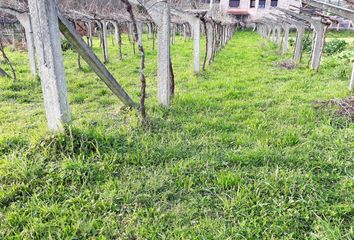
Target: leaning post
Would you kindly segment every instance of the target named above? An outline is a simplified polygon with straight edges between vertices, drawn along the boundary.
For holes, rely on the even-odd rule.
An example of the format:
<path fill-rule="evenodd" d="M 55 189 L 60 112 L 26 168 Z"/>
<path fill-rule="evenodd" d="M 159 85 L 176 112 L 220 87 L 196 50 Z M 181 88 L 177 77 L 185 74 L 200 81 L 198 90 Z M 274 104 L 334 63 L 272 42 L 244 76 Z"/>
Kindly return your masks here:
<path fill-rule="evenodd" d="M 66 80 L 64 71 L 63 60 L 58 23 L 57 9 L 54 0 L 29 0 L 29 8 L 33 23 L 35 45 L 38 58 L 41 81 L 47 120 L 49 129 L 56 132 L 64 131 L 64 124 L 69 123 L 71 119 L 67 95 Z"/>

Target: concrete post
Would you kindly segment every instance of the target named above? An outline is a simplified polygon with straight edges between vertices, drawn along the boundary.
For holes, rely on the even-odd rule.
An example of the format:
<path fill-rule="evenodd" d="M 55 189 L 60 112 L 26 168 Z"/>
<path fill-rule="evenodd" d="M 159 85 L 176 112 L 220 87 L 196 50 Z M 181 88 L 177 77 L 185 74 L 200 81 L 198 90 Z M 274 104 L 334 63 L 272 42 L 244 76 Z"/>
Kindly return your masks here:
<path fill-rule="evenodd" d="M 263 36 L 269 40 L 273 41 L 272 40 L 273 28 L 271 26 L 264 24 L 262 24 L 262 28 Z"/>
<path fill-rule="evenodd" d="M 154 7 L 147 6 L 147 8 L 154 21 L 157 26 L 158 44 L 158 97 L 159 103 L 165 106 L 169 106 L 170 104 L 171 93 L 170 92 L 170 35 L 171 31 L 170 26 L 170 5 L 166 2 L 161 2 L 155 3 L 151 2 L 151 4 L 155 4 Z"/>
<path fill-rule="evenodd" d="M 277 26 L 276 26 L 275 30 L 276 28 L 276 43 L 279 47 L 281 44 L 281 27 Z"/>
<path fill-rule="evenodd" d="M 295 63 L 300 63 L 302 57 L 303 43 L 303 37 L 305 33 L 305 28 L 303 25 L 299 24 L 298 24 L 294 26 L 296 26 L 297 32 L 296 41 L 294 50 L 293 59 Z"/>
<path fill-rule="evenodd" d="M 195 73 L 199 73 L 200 71 L 200 20 L 197 18 L 193 18 L 193 21 L 191 21 L 192 25 L 194 42 L 194 71 Z"/>
<path fill-rule="evenodd" d="M 30 64 L 31 72 L 33 76 L 37 75 L 37 66 L 36 62 L 35 49 L 33 32 L 32 21 L 30 17 L 28 17 L 28 26 L 25 31 L 26 31 L 26 36 L 28 52 Z"/>
<path fill-rule="evenodd" d="M 223 42 L 225 42 L 225 46 L 226 46 L 228 39 L 228 25 L 225 25 L 224 28 L 225 33 L 224 34 L 225 41 Z"/>
<path fill-rule="evenodd" d="M 172 10 L 174 11 L 172 13 L 186 20 L 189 24 L 190 25 L 194 41 L 194 51 L 193 49 L 194 57 L 194 72 L 199 74 L 200 70 L 200 43 L 201 27 L 201 23 L 200 19 L 192 14 L 176 10 Z M 224 36 L 222 34 L 221 38 L 222 40 Z"/>
<path fill-rule="evenodd" d="M 93 46 L 93 40 L 92 27 L 92 23 L 90 22 L 88 22 L 86 26 L 88 29 L 89 45 L 92 49 Z"/>
<path fill-rule="evenodd" d="M 13 10 L 8 9 L 7 8 L 1 10 L 13 15 L 17 16 L 16 17 L 24 28 L 25 30 L 26 40 L 30 65 L 31 74 L 34 76 L 38 75 L 37 74 L 36 58 L 35 53 L 35 48 L 33 32 L 32 20 L 30 14 L 26 13 L 20 13 Z"/>
<path fill-rule="evenodd" d="M 261 25 L 259 23 L 255 23 L 255 26 L 254 31 L 257 31 L 258 34 L 262 35 L 261 32 Z"/>
<path fill-rule="evenodd" d="M 27 46 L 29 59 L 31 74 L 34 76 L 38 75 L 37 74 L 37 68 L 35 52 L 34 38 L 33 33 L 33 29 L 32 22 L 31 18 L 29 14 L 23 13 L 25 14 L 18 14 L 17 17 L 23 27 L 24 27 L 25 31 Z"/>
<path fill-rule="evenodd" d="M 134 33 L 133 28 L 133 24 L 131 23 L 127 23 L 129 24 L 129 28 L 128 33 L 130 36 L 133 36 Z M 134 39 L 132 39 L 132 42 L 134 42 Z"/>
<path fill-rule="evenodd" d="M 109 60 L 108 55 L 108 48 L 107 33 L 107 29 L 108 23 L 107 21 L 103 21 L 102 24 L 102 32 L 103 48 L 104 62 L 105 64 L 108 63 Z"/>
<path fill-rule="evenodd" d="M 226 43 L 225 42 L 225 26 L 223 25 L 221 25 L 221 46 L 224 47 Z"/>
<path fill-rule="evenodd" d="M 306 15 L 302 15 L 285 9 L 279 8 L 278 9 L 287 14 L 297 18 L 300 19 L 310 22 L 314 29 L 314 41 L 312 49 L 311 62 L 311 68 L 317 71 L 319 69 L 321 60 L 322 52 L 324 47 L 325 41 L 325 34 L 328 27 L 329 26 L 323 23 L 321 18 L 316 18 L 310 17 Z"/>
<path fill-rule="evenodd" d="M 150 15 L 157 26 L 158 38 L 158 96 L 159 103 L 165 106 L 169 106 L 170 104 L 171 93 L 170 92 L 170 35 L 171 31 L 170 26 L 170 17 L 171 19 L 170 7 L 167 1 L 153 0 L 147 1 L 129 0 L 131 3 L 143 5 Z"/>
<path fill-rule="evenodd" d="M 271 29 L 271 41 L 276 42 L 276 34 L 275 36 L 276 32 L 276 28 L 274 25 Z"/>
<path fill-rule="evenodd" d="M 188 40 L 187 39 L 187 29 L 186 24 L 183 24 L 183 31 L 184 41 Z"/>
<path fill-rule="evenodd" d="M 15 50 L 16 48 L 16 36 L 15 38 L 16 32 L 16 28 L 15 30 L 16 26 L 14 25 L 12 25 L 12 49 Z"/>
<path fill-rule="evenodd" d="M 138 43 L 141 47 L 142 43 L 143 29 L 143 24 L 142 22 L 138 22 L 137 25 L 138 41 Z"/>
<path fill-rule="evenodd" d="M 349 89 L 351 92 L 354 88 L 354 64 L 353 62 L 353 66 L 351 78 L 350 82 Z"/>
<path fill-rule="evenodd" d="M 115 36 L 118 47 L 118 57 L 121 61 L 122 59 L 122 42 L 121 31 L 117 22 L 113 22 L 113 23 L 115 30 Z"/>
<path fill-rule="evenodd" d="M 68 20 L 59 13 L 58 15 L 59 19 L 59 26 L 62 33 L 65 37 L 73 46 L 81 56 L 97 75 L 109 88 L 123 103 L 131 107 L 135 107 L 137 106 L 130 97 L 119 84 L 105 66 L 98 58 L 94 53 L 90 47 L 85 43 L 81 37 L 72 26 Z"/>
<path fill-rule="evenodd" d="M 152 37 L 152 26 L 150 22 L 147 23 L 148 31 L 148 39 L 151 39 Z"/>
<path fill-rule="evenodd" d="M 319 70 L 322 54 L 325 43 L 325 34 L 328 26 L 325 25 L 320 22 L 322 21 L 315 21 L 317 22 L 312 22 L 314 28 L 315 34 L 314 38 L 315 40 L 313 44 L 313 48 L 311 58 L 311 68 L 317 71 L 318 70 Z"/>
<path fill-rule="evenodd" d="M 296 40 L 293 55 L 293 61 L 296 63 L 300 63 L 302 56 L 303 42 L 303 38 L 305 31 L 305 26 L 302 22 L 289 18 L 282 17 L 278 15 L 272 14 L 272 15 L 276 16 L 279 20 L 283 22 L 283 24 L 287 24 L 287 26 L 283 26 L 285 30 L 288 26 L 289 28 L 291 24 L 295 26 L 297 31 Z M 284 38 L 286 37 L 284 34 Z"/>
<path fill-rule="evenodd" d="M 267 30 L 264 24 L 258 24 L 257 27 L 258 25 L 257 29 L 259 27 L 260 34 L 265 38 L 269 37 L 268 36 L 268 31 L 269 33 L 268 28 Z"/>
<path fill-rule="evenodd" d="M 265 30 L 265 25 L 260 23 L 258 23 L 257 26 L 257 31 L 265 38 L 266 37 Z"/>
<path fill-rule="evenodd" d="M 159 102 L 167 107 L 170 103 L 170 83 L 169 79 L 170 75 L 170 16 L 170 8 L 168 3 L 161 3 L 161 9 L 162 13 L 160 17 L 160 21 L 161 20 L 158 32 L 158 62 L 158 94 Z"/>
<path fill-rule="evenodd" d="M 283 54 L 288 52 L 289 46 L 289 31 L 290 25 L 287 23 L 282 23 L 282 25 L 284 32 L 283 43 L 282 48 L 282 52 Z"/>
<path fill-rule="evenodd" d="M 213 40 L 214 42 L 213 37 L 214 39 L 213 32 L 213 25 L 209 23 L 205 23 L 207 24 L 207 33 L 206 33 L 208 37 L 207 50 L 207 58 L 209 65 L 212 61 L 213 53 Z"/>
<path fill-rule="evenodd" d="M 29 8 L 33 24 L 34 35 L 36 50 L 38 58 L 42 88 L 47 119 L 49 129 L 53 131 L 64 131 L 63 124 L 70 122 L 71 118 L 67 96 L 66 80 L 64 72 L 63 59 L 58 24 L 57 9 L 53 0 L 29 0 Z"/>
<path fill-rule="evenodd" d="M 175 44 L 176 30 L 176 25 L 172 23 L 171 26 L 172 32 L 171 37 L 172 39 L 171 42 L 173 46 Z"/>

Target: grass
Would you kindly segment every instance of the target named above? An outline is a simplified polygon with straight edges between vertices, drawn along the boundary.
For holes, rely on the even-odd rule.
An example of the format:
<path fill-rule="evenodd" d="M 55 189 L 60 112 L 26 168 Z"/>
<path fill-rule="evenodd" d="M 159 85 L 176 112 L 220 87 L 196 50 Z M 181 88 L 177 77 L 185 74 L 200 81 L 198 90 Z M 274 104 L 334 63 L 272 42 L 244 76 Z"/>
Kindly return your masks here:
<path fill-rule="evenodd" d="M 274 47 L 252 32 L 239 32 L 219 54 L 207 71 L 197 76 L 193 75 L 192 41 L 184 42 L 179 39 L 172 49 L 176 78 L 176 96 L 171 107 L 166 109 L 159 106 L 156 99 L 156 52 L 152 50 L 151 43 L 146 40 L 148 88 L 148 112 L 151 125 L 148 130 L 141 129 L 138 113 L 127 111 L 86 66 L 81 72 L 76 66 L 76 54 L 70 50 L 64 54 L 70 103 L 74 120 L 66 134 L 54 136 L 46 132 L 44 112 L 39 81 L 30 77 L 25 53 L 14 52 L 9 54 L 17 69 L 20 81 L 16 85 L 6 78 L 0 81 L 0 239 L 353 239 L 353 152 L 354 126 L 348 119 L 335 117 L 333 110 L 317 106 L 314 101 L 348 97 L 347 87 L 351 68 L 349 63 L 324 64 L 319 73 L 312 72 L 303 65 L 294 70 L 279 69 L 273 64 L 289 57 L 279 55 Z M 111 60 L 108 67 L 136 102 L 139 94 L 138 56 L 132 56 L 131 48 L 125 38 L 124 61 L 116 60 L 116 47 L 110 45 Z M 96 42 L 95 51 L 101 53 Z"/>
<path fill-rule="evenodd" d="M 337 39 L 344 40 L 348 43 L 353 44 L 354 42 L 354 30 L 341 30 L 339 31 L 332 29 L 328 30 L 327 29 L 326 38 L 326 42 L 329 42 L 333 40 L 333 39 Z M 296 31 L 294 30 L 293 29 L 290 33 L 290 38 L 294 39 L 295 41 L 296 35 Z M 306 30 L 305 35 L 305 37 L 309 37 L 311 40 L 312 35 L 312 31 Z"/>

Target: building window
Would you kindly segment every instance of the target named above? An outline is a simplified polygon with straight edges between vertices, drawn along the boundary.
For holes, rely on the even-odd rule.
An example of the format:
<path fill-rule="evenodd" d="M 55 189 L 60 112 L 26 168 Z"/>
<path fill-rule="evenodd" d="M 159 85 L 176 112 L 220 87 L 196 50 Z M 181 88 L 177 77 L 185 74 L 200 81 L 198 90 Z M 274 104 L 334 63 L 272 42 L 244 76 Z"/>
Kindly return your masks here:
<path fill-rule="evenodd" d="M 251 0 L 250 3 L 250 8 L 255 8 L 256 6 L 256 0 Z"/>
<path fill-rule="evenodd" d="M 278 5 L 278 0 L 271 0 L 271 7 L 277 7 Z"/>
<path fill-rule="evenodd" d="M 203 3 L 208 4 L 206 3 L 210 4 L 211 0 L 201 0 L 198 2 Z M 220 0 L 214 0 L 213 3 L 215 4 L 220 2 Z"/>
<path fill-rule="evenodd" d="M 266 0 L 259 0 L 259 3 L 258 8 L 265 8 L 266 4 Z"/>
<path fill-rule="evenodd" d="M 236 8 L 240 7 L 240 0 L 230 0 L 229 5 L 231 7 Z"/>

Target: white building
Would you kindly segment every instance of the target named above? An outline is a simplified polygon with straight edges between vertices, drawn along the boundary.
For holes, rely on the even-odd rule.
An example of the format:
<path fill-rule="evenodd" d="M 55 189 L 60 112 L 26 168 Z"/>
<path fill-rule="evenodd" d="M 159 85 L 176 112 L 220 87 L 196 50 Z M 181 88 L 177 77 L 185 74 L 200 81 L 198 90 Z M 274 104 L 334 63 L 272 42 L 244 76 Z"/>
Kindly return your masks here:
<path fill-rule="evenodd" d="M 238 19 L 245 22 L 257 19 L 261 17 L 269 15 L 270 12 L 275 11 L 275 7 L 280 7 L 285 9 L 289 9 L 291 5 L 296 6 L 300 6 L 300 0 L 220 0 L 220 8 L 228 13 L 234 15 Z"/>

